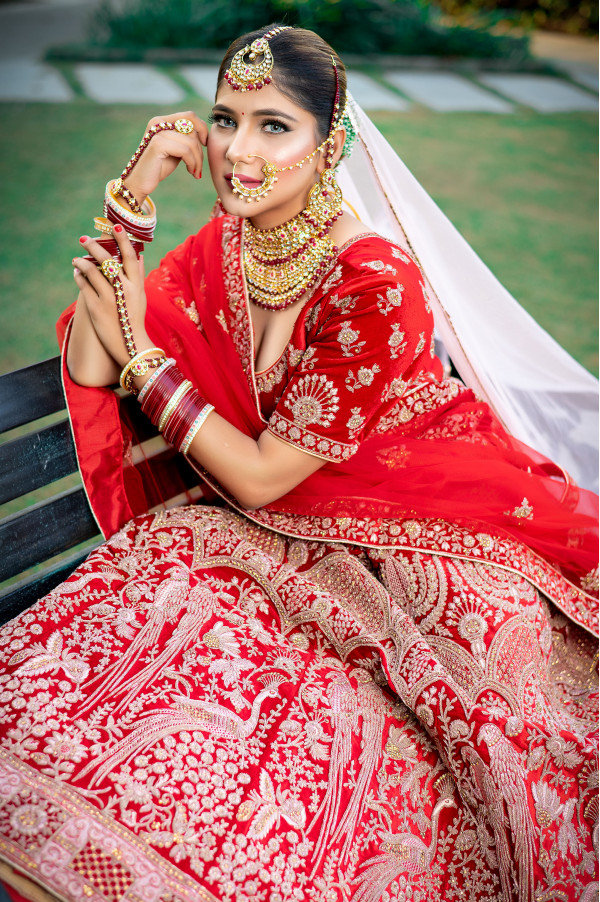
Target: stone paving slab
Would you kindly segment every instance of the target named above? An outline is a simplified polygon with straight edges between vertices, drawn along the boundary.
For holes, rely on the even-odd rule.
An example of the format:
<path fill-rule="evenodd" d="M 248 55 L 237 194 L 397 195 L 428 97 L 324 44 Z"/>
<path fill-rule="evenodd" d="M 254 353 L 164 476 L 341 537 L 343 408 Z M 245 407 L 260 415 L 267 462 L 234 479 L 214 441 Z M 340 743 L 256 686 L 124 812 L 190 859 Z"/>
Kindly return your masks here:
<path fill-rule="evenodd" d="M 74 98 L 73 91 L 57 70 L 49 66 L 31 59 L 10 59 L 0 61 L 0 100 L 5 101 L 60 102 L 68 102 Z"/>
<path fill-rule="evenodd" d="M 184 95 L 183 89 L 159 70 L 150 65 L 140 64 L 85 63 L 75 66 L 75 72 L 86 94 L 93 99 L 101 103 L 149 103 L 157 105 L 178 103 Z"/>
<path fill-rule="evenodd" d="M 483 89 L 467 79 L 453 73 L 431 72 L 392 71 L 385 74 L 386 80 L 423 105 L 440 112 L 469 111 L 476 112 L 507 113 L 513 111 L 513 105 Z"/>
<path fill-rule="evenodd" d="M 348 86 L 353 96 L 360 106 L 367 110 L 386 110 L 403 112 L 408 110 L 411 105 L 408 101 L 382 86 L 362 72 L 348 71 Z"/>
<path fill-rule="evenodd" d="M 547 76 L 516 74 L 508 73 L 506 74 L 480 74 L 479 80 L 505 96 L 521 104 L 532 108 L 539 112 L 598 111 L 598 100 L 587 92 L 560 79 Z"/>
<path fill-rule="evenodd" d="M 192 87 L 195 93 L 213 103 L 214 99 L 218 73 L 219 69 L 218 65 L 189 65 L 180 67 L 179 71 Z"/>
<path fill-rule="evenodd" d="M 586 65 L 570 61 L 554 62 L 555 67 L 562 71 L 583 86 L 598 93 L 599 87 L 599 81 L 598 70 Z"/>

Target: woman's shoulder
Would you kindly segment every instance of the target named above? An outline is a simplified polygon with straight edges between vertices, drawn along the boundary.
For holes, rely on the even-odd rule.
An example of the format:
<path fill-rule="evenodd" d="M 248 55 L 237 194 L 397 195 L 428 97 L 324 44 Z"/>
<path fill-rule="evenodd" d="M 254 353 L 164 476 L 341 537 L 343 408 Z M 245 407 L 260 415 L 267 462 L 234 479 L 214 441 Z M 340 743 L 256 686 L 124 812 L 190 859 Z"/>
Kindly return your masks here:
<path fill-rule="evenodd" d="M 377 233 L 365 230 L 360 234 L 352 236 L 339 247 L 338 259 L 348 267 L 394 278 L 400 272 L 412 270 L 420 276 L 420 271 L 414 259 L 408 251 Z"/>
<path fill-rule="evenodd" d="M 339 246 L 333 266 L 322 282 L 320 288 L 325 301 L 329 300 L 339 305 L 339 298 L 352 296 L 363 307 L 378 306 L 381 294 L 385 296 L 390 292 L 406 297 L 406 303 L 422 304 L 425 298 L 425 288 L 421 271 L 411 255 L 398 245 L 376 233 L 364 230 L 361 234 L 353 235 Z"/>

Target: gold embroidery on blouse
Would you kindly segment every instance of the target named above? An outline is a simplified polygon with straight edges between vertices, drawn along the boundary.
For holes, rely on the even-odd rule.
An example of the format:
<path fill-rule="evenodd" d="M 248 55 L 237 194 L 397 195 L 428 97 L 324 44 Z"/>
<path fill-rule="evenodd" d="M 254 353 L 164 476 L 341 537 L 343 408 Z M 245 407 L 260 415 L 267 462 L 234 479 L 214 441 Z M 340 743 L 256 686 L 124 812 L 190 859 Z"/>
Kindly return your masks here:
<path fill-rule="evenodd" d="M 294 423 L 303 427 L 314 424 L 328 428 L 334 420 L 339 407 L 337 389 L 332 381 L 321 375 L 315 373 L 303 377 L 297 381 L 289 392 L 284 402 L 285 406 L 291 410 Z"/>
<path fill-rule="evenodd" d="M 369 268 L 375 272 L 382 273 L 390 273 L 390 275 L 395 276 L 397 272 L 395 268 L 391 264 L 382 262 L 381 260 L 376 260 L 367 262 L 361 264 L 361 267 Z"/>
<path fill-rule="evenodd" d="M 362 348 L 366 343 L 365 341 L 359 342 L 360 334 L 358 330 L 352 329 L 352 323 L 348 321 L 341 326 L 338 335 L 338 341 L 341 347 L 342 352 L 344 356 L 349 357 L 359 353 Z"/>
<path fill-rule="evenodd" d="M 380 294 L 377 295 L 378 299 L 377 307 L 382 314 L 386 316 L 395 308 L 397 308 L 401 306 L 403 298 L 402 293 L 404 290 L 404 286 L 399 283 L 394 287 L 387 288 L 385 298 Z"/>
<path fill-rule="evenodd" d="M 403 250 L 395 246 L 392 246 L 391 249 L 392 256 L 398 259 L 403 260 L 401 261 L 408 264 L 413 262 L 410 256 L 406 254 Z"/>
<path fill-rule="evenodd" d="M 405 332 L 400 330 L 400 324 L 394 323 L 392 326 L 392 331 L 387 343 L 390 347 L 390 356 L 392 359 L 396 359 L 403 354 L 407 344 L 405 337 Z"/>
<path fill-rule="evenodd" d="M 423 351 L 426 345 L 425 332 L 421 332 L 419 338 L 417 345 L 414 352 L 413 361 L 417 359 L 417 358 Z"/>
<path fill-rule="evenodd" d="M 360 367 L 356 376 L 349 370 L 345 382 L 347 389 L 352 392 L 359 389 L 364 386 L 370 386 L 372 383 L 376 374 L 382 371 L 376 362 L 371 368 L 365 367 Z"/>
<path fill-rule="evenodd" d="M 364 423 L 366 418 L 361 415 L 361 407 L 355 407 L 351 409 L 351 416 L 347 422 L 346 425 L 352 437 L 355 435 Z"/>

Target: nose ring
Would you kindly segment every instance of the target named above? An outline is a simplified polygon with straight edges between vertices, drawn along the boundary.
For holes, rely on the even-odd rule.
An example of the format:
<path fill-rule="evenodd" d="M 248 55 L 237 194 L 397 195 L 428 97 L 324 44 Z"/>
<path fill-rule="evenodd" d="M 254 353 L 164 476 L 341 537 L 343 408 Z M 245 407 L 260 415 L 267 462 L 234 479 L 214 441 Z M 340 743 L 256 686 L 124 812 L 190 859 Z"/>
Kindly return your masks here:
<path fill-rule="evenodd" d="M 235 169 L 240 161 L 237 161 L 234 165 L 231 181 L 233 193 L 245 198 L 248 204 L 253 200 L 257 201 L 262 197 L 268 194 L 277 180 L 276 174 L 279 171 L 277 166 L 258 154 L 248 154 L 248 157 L 256 157 L 264 161 L 262 172 L 264 176 L 264 180 L 261 185 L 255 188 L 249 188 L 245 186 L 235 174 Z"/>

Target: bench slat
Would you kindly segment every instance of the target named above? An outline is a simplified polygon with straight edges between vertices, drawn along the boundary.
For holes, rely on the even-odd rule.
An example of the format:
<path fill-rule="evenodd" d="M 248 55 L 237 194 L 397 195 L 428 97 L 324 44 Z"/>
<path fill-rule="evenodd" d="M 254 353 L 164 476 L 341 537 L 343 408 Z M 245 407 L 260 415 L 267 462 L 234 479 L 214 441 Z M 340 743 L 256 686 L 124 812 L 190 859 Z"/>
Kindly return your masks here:
<path fill-rule="evenodd" d="M 68 421 L 64 420 L 39 431 L 0 445 L 0 504 L 18 497 L 73 473 L 77 471 L 77 461 Z"/>
<path fill-rule="evenodd" d="M 13 585 L 0 594 L 0 626 L 15 617 L 51 591 L 68 577 L 86 558 L 91 551 L 87 551 L 72 556 L 53 568 L 40 574 L 36 574 Z"/>
<path fill-rule="evenodd" d="M 7 579 L 34 565 L 97 535 L 98 527 L 90 510 L 84 490 L 79 487 L 64 492 L 49 501 L 39 503 L 3 521 L 0 525 L 0 581 Z"/>
<path fill-rule="evenodd" d="M 4 432 L 65 408 L 60 375 L 60 357 L 55 357 L 40 363 L 0 376 L 0 432 Z"/>

